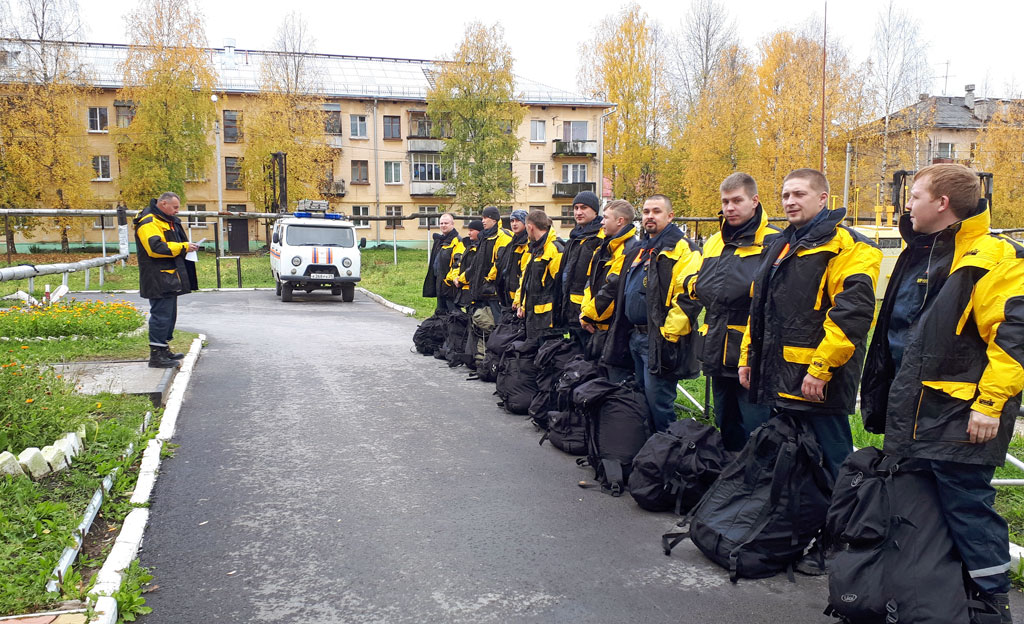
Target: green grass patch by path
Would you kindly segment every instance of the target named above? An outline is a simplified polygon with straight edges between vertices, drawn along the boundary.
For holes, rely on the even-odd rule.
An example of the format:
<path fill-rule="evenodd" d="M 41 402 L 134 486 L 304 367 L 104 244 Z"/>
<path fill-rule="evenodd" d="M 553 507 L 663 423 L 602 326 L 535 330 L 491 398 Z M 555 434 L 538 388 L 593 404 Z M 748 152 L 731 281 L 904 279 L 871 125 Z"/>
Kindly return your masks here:
<path fill-rule="evenodd" d="M 24 305 L 0 309 L 0 336 L 16 338 L 41 337 L 81 336 L 95 337 L 116 335 L 138 329 L 142 325 L 144 317 L 134 306 L 127 302 L 78 301 L 71 297 L 53 304 L 41 307 Z"/>

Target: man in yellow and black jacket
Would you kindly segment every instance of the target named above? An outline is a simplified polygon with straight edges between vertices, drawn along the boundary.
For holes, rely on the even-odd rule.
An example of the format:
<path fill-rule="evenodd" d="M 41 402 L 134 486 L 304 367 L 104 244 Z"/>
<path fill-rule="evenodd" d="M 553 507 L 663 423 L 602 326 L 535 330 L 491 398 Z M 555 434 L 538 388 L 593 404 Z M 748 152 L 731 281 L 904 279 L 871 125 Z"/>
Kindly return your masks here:
<path fill-rule="evenodd" d="M 454 217 L 452 213 L 443 213 L 439 219 L 439 226 L 440 232 L 433 234 L 433 243 L 430 254 L 427 273 L 425 277 L 422 292 L 423 297 L 428 298 L 436 297 L 437 301 L 434 315 L 441 316 L 456 308 L 455 301 L 455 288 L 447 278 L 452 268 L 457 265 L 457 258 L 462 252 L 461 242 L 454 224 Z"/>
<path fill-rule="evenodd" d="M 588 359 L 599 360 L 606 339 L 610 321 L 614 311 L 614 301 L 625 256 L 633 251 L 638 244 L 636 229 L 633 222 L 636 216 L 634 207 L 626 200 L 613 200 L 605 206 L 602 222 L 604 237 L 601 245 L 594 254 L 590 264 L 579 317 L 580 326 L 591 335 L 585 354 Z"/>
<path fill-rule="evenodd" d="M 918 171 L 899 227 L 907 244 L 897 261 L 889 283 L 868 354 L 861 389 L 861 412 L 867 430 L 885 434 L 884 453 L 923 461 L 934 474 L 944 517 L 979 598 L 998 609 L 1004 622 L 1011 622 L 1008 602 L 1010 557 L 1006 522 L 991 506 L 996 494 L 990 483 L 996 466 L 1003 465 L 1024 389 L 1024 245 L 990 232 L 990 214 L 974 171 L 961 165 L 939 164 Z"/>
<path fill-rule="evenodd" d="M 590 264 L 595 252 L 603 244 L 604 234 L 599 216 L 600 201 L 596 194 L 590 191 L 582 191 L 573 199 L 573 212 L 575 224 L 566 243 L 562 261 L 561 282 L 561 307 L 559 311 L 560 323 L 564 323 L 573 339 L 582 347 L 586 347 L 590 334 L 580 326 L 580 313 L 587 281 Z"/>
<path fill-rule="evenodd" d="M 199 246 L 189 241 L 179 219 L 175 216 L 180 208 L 180 199 L 175 193 L 165 192 L 134 218 L 136 250 L 139 267 L 140 296 L 150 301 L 149 335 L 150 355 L 149 366 L 155 368 L 169 368 L 178 366 L 183 354 L 170 352 L 169 345 L 172 339 L 177 316 L 177 297 L 196 289 L 197 280 L 194 262 L 185 259 L 185 254 L 197 250 Z"/>
<path fill-rule="evenodd" d="M 496 261 L 489 277 L 497 285 L 498 297 L 503 312 L 512 309 L 513 301 L 521 280 L 524 265 L 523 258 L 527 251 L 529 242 L 526 226 L 527 211 L 520 208 L 511 212 L 509 221 L 512 237 L 508 243 L 499 250 Z"/>
<path fill-rule="evenodd" d="M 557 237 L 552 226 L 552 221 L 543 210 L 534 210 L 527 215 L 526 226 L 530 243 L 527 251 L 523 257 L 524 266 L 522 279 L 514 301 L 518 317 L 526 319 L 526 332 L 528 338 L 543 338 L 552 333 L 560 333 L 556 318 L 561 293 L 559 278 L 561 267 L 563 244 Z"/>
<path fill-rule="evenodd" d="M 674 405 L 679 379 L 696 377 L 699 371 L 693 341 L 693 329 L 701 307 L 688 296 L 684 281 L 700 267 L 700 254 L 693 243 L 671 222 L 673 215 L 671 200 L 657 193 L 646 200 L 642 210 L 643 237 L 638 247 L 624 257 L 609 332 L 602 352 L 601 363 L 607 366 L 610 378 L 619 370 L 632 371 L 637 384 L 642 387 L 656 431 L 664 431 L 676 417 Z"/>
<path fill-rule="evenodd" d="M 690 296 L 700 302 L 705 309 L 704 324 L 698 329 L 697 352 L 704 374 L 710 378 L 714 398 L 715 418 L 721 431 L 724 447 L 731 451 L 740 451 L 753 431 L 771 416 L 770 406 L 748 401 L 748 392 L 739 384 L 737 370 L 743 333 L 750 313 L 750 287 L 766 246 L 779 234 L 779 229 L 769 225 L 767 215 L 760 204 L 756 181 L 747 173 L 737 172 L 727 177 L 720 185 L 722 209 L 720 216 L 720 231 L 709 238 L 703 248 L 701 269 L 688 283 Z"/>
<path fill-rule="evenodd" d="M 883 254 L 870 240 L 842 223 L 846 209 L 827 210 L 829 190 L 825 176 L 813 169 L 799 169 L 788 174 L 783 183 L 782 202 L 790 226 L 766 247 L 754 281 L 749 321 L 741 345 L 738 373 L 741 385 L 750 389 L 752 400 L 799 419 L 811 428 L 822 449 L 825 466 L 834 477 L 853 446 L 848 414 L 853 413 L 866 344 L 875 309 L 875 288 Z"/>

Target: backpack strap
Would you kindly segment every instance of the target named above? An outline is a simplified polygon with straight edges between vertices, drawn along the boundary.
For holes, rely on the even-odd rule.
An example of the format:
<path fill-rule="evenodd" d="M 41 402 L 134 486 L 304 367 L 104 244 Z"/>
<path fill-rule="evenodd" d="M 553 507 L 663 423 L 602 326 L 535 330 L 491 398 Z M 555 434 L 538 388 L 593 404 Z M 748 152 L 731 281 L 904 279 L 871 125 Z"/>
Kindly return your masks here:
<path fill-rule="evenodd" d="M 610 494 L 614 497 L 620 497 L 625 488 L 622 465 L 618 460 L 601 459 L 601 465 L 603 470 L 605 483 L 610 490 Z"/>

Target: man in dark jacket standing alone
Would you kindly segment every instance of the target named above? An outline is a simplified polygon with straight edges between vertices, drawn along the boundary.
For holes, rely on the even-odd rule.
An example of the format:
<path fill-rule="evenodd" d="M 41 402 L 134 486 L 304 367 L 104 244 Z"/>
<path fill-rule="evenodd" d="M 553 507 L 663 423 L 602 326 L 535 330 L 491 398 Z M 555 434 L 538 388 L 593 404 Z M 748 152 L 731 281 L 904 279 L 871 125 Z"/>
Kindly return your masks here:
<path fill-rule="evenodd" d="M 189 242 L 179 219 L 175 216 L 180 210 L 180 199 L 175 193 L 165 192 L 134 218 L 136 249 L 139 268 L 140 296 L 150 301 L 149 337 L 150 351 L 149 368 L 169 368 L 178 366 L 183 354 L 170 352 L 169 345 L 172 339 L 177 315 L 177 297 L 196 289 L 195 263 L 184 258 L 186 253 L 197 251 L 199 245 Z"/>
<path fill-rule="evenodd" d="M 428 269 L 424 282 L 422 294 L 425 297 L 437 297 L 435 315 L 442 315 L 456 308 L 454 287 L 445 282 L 454 264 L 453 260 L 459 245 L 458 231 L 454 228 L 454 216 L 450 213 L 443 213 L 438 221 L 440 232 L 433 235 L 433 246 L 431 250 Z"/>
<path fill-rule="evenodd" d="M 990 232 L 990 214 L 975 172 L 960 164 L 937 164 L 918 171 L 899 228 L 907 244 L 894 267 L 868 353 L 861 389 L 862 415 L 867 430 L 885 434 L 884 452 L 895 457 L 923 459 L 934 474 L 943 513 L 978 598 L 996 608 L 1005 624 L 1012 621 L 1008 604 L 1010 558 L 1007 523 L 993 507 L 996 492 L 990 484 L 996 466 L 1002 465 L 1012 435 L 1024 385 L 1024 246 Z"/>
<path fill-rule="evenodd" d="M 670 199 L 659 194 L 646 199 L 642 211 L 643 236 L 640 245 L 624 257 L 615 300 L 614 311 L 601 361 L 609 370 L 609 374 L 624 369 L 633 372 L 637 384 L 643 388 L 650 413 L 657 431 L 665 431 L 670 423 L 676 419 L 674 408 L 678 379 L 696 377 L 698 370 L 692 339 L 692 329 L 700 310 L 699 304 L 690 299 L 685 289 L 685 280 L 699 269 L 701 256 L 696 248 L 671 221 L 673 214 Z"/>
<path fill-rule="evenodd" d="M 745 445 L 750 433 L 770 417 L 770 406 L 749 402 L 747 391 L 739 385 L 737 368 L 742 338 L 750 310 L 750 287 L 764 250 L 780 232 L 768 224 L 768 217 L 760 204 L 756 182 L 749 174 L 737 172 L 727 177 L 720 185 L 721 202 L 720 231 L 709 238 L 703 249 L 701 270 L 689 283 L 690 295 L 701 303 L 706 310 L 703 324 L 698 330 L 701 345 L 698 354 L 705 375 L 711 378 L 716 422 L 721 430 L 724 448 L 738 452 Z"/>
<path fill-rule="evenodd" d="M 579 344 L 585 348 L 590 333 L 581 328 L 580 315 L 591 261 L 595 252 L 601 245 L 604 239 L 601 221 L 598 217 L 600 202 L 596 194 L 589 191 L 582 191 L 574 198 L 573 205 L 574 220 L 576 224 L 570 234 L 563 253 L 561 280 L 561 303 L 560 320 Z"/>

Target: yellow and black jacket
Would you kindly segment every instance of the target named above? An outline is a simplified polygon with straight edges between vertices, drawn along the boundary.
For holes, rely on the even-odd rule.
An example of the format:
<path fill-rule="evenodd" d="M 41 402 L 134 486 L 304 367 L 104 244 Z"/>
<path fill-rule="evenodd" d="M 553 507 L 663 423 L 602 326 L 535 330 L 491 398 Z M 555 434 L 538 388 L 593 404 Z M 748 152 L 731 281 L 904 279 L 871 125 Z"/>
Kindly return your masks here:
<path fill-rule="evenodd" d="M 472 303 L 472 299 L 470 295 L 470 288 L 466 275 L 472 272 L 472 266 L 476 262 L 479 240 L 473 241 L 471 237 L 467 235 L 453 249 L 452 268 L 445 283 L 453 285 L 456 303 L 464 307 Z"/>
<path fill-rule="evenodd" d="M 518 233 L 514 234 L 508 243 L 499 250 L 496 261 L 492 269 L 493 275 L 490 279 L 496 283 L 499 301 L 505 309 L 511 306 L 520 283 L 524 264 L 522 260 L 528 248 L 528 238 L 525 229 Z"/>
<path fill-rule="evenodd" d="M 540 337 L 556 327 L 556 315 L 560 294 L 560 286 L 559 277 L 561 266 L 563 243 L 557 238 L 553 226 L 541 241 L 531 241 L 527 251 L 523 256 L 524 267 L 522 281 L 515 297 L 516 305 L 525 309 L 526 329 L 528 338 Z"/>
<path fill-rule="evenodd" d="M 197 282 L 195 264 L 185 260 L 188 244 L 188 238 L 178 218 L 165 215 L 156 206 L 156 201 L 152 200 L 147 208 L 139 213 L 133 220 L 140 280 L 140 296 L 149 299 L 164 298 L 186 294 L 196 289 Z"/>
<path fill-rule="evenodd" d="M 589 271 L 594 254 L 604 241 L 605 237 L 601 224 L 601 219 L 596 218 L 587 224 L 574 227 L 566 244 L 562 262 L 561 281 L 562 296 L 559 322 L 570 328 L 580 328 L 579 318 L 587 284 Z"/>
<path fill-rule="evenodd" d="M 674 225 L 670 224 L 661 234 L 653 239 L 646 234 L 640 245 L 624 256 L 616 291 L 615 306 L 601 358 L 602 363 L 632 370 L 633 362 L 629 348 L 629 337 L 634 328 L 624 313 L 623 297 L 628 275 L 631 270 L 644 270 L 640 265 L 647 261 L 645 283 L 650 372 L 668 378 L 678 379 L 695 377 L 699 372 L 693 341 L 693 327 L 699 315 L 701 306 L 690 298 L 686 290 L 686 281 L 700 266 L 701 256 L 695 245 Z"/>
<path fill-rule="evenodd" d="M 433 234 L 433 245 L 430 256 L 428 270 L 423 284 L 422 297 L 454 297 L 455 289 L 447 279 L 453 265 L 457 248 L 461 245 L 457 230 L 453 229 L 446 235 L 438 233 Z"/>
<path fill-rule="evenodd" d="M 473 259 L 461 272 L 460 279 L 468 285 L 468 303 L 482 303 L 497 298 L 497 294 L 495 262 L 501 249 L 511 241 L 511 235 L 496 224 L 492 229 L 480 232 Z"/>
<path fill-rule="evenodd" d="M 750 315 L 741 346 L 739 366 L 751 366 L 751 401 L 799 411 L 848 414 L 853 412 L 868 333 L 873 321 L 875 306 L 874 287 L 879 275 L 882 253 L 870 240 L 842 223 L 846 208 L 818 213 L 798 239 L 792 240 L 797 230 L 792 225 L 767 245 L 753 283 Z M 813 401 L 803 398 L 801 390 L 803 379 L 807 373 L 826 381 L 824 401 Z"/>
<path fill-rule="evenodd" d="M 759 203 L 752 218 L 734 230 L 726 227 L 724 219 L 720 213 L 720 231 L 712 236 L 704 246 L 700 271 L 688 281 L 688 290 L 691 298 L 698 300 L 705 309 L 704 323 L 698 328 L 697 353 L 705 375 L 736 378 L 742 338 L 749 316 L 751 299 L 750 287 L 761 261 L 765 248 L 781 232 L 769 224 L 767 215 Z"/>
<path fill-rule="evenodd" d="M 990 213 L 984 209 L 936 234 L 928 255 L 926 300 L 907 333 L 901 366 L 895 371 L 888 341 L 889 321 L 906 265 L 907 251 L 902 252 L 890 280 L 868 354 L 861 390 L 863 419 L 868 430 L 885 434 L 884 452 L 890 455 L 986 465 L 1002 465 L 1010 441 L 1024 386 L 1024 245 L 990 232 Z M 972 409 L 1000 420 L 997 436 L 986 444 L 968 444 L 967 426 Z M 901 231 L 909 242 L 915 238 L 907 216 L 901 218 Z"/>
<path fill-rule="evenodd" d="M 606 331 L 614 311 L 614 300 L 625 256 L 634 250 L 638 243 L 635 226 L 628 224 L 615 237 L 603 239 L 603 243 L 593 255 L 588 272 L 588 279 L 581 306 L 581 314 L 586 321 L 596 326 L 599 331 Z"/>

